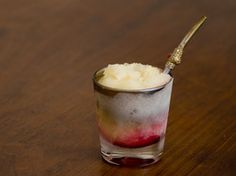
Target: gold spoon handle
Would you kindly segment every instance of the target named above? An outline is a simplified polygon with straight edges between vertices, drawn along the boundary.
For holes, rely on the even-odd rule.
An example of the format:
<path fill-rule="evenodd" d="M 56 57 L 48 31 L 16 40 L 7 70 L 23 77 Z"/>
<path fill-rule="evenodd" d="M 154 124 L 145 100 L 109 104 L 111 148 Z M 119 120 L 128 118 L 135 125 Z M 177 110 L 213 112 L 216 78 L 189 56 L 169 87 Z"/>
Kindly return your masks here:
<path fill-rule="evenodd" d="M 188 42 L 199 28 L 200 28 L 207 18 L 206 16 L 203 16 L 190 30 L 185 36 L 181 42 L 178 46 L 173 52 L 169 58 L 165 66 L 164 73 L 169 73 L 173 68 L 174 70 L 175 65 L 177 65 L 181 63 L 181 57 L 183 53 L 183 50 Z"/>

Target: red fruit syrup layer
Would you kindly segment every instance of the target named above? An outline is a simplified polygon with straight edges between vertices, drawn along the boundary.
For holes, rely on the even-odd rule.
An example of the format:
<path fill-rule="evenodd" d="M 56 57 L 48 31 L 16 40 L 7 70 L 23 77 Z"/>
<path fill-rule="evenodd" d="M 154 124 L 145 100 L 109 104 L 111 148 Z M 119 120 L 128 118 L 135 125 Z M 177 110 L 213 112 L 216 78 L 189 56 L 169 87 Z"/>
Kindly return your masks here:
<path fill-rule="evenodd" d="M 100 128 L 100 131 L 102 135 L 106 140 L 114 145 L 127 148 L 136 148 L 148 146 L 153 144 L 159 142 L 160 138 L 161 129 L 161 125 L 159 124 L 152 125 L 154 124 L 150 125 L 143 125 L 145 126 L 129 129 L 125 129 L 125 128 L 107 131 L 107 130 Z"/>

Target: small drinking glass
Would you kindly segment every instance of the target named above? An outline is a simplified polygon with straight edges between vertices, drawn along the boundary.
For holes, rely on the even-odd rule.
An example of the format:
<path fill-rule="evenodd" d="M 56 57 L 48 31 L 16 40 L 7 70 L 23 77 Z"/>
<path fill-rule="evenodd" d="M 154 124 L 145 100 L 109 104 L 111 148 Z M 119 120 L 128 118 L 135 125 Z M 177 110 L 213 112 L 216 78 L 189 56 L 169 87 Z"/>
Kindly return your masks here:
<path fill-rule="evenodd" d="M 99 84 L 99 80 L 103 75 L 104 68 L 95 72 L 93 79 L 96 102 L 96 117 L 99 134 L 101 149 L 101 153 L 104 160 L 115 165 L 132 166 L 138 166 L 143 167 L 157 162 L 160 158 L 162 154 L 164 145 L 167 123 L 173 80 L 172 76 L 166 84 L 151 88 L 135 90 L 123 90 L 104 86 Z"/>

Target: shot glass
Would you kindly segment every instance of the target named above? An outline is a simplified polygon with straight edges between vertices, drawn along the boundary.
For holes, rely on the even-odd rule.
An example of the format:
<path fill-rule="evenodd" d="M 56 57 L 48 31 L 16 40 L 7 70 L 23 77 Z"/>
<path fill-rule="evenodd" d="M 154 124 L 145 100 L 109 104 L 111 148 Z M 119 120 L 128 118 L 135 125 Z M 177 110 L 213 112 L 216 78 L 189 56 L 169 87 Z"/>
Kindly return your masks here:
<path fill-rule="evenodd" d="M 111 164 L 127 166 L 143 167 L 157 162 L 160 158 L 163 152 L 168 116 L 173 81 L 172 77 L 166 84 L 156 87 L 137 90 L 123 90 L 107 87 L 102 85 L 97 81 L 102 77 L 104 68 L 94 74 L 93 80 L 96 103 L 96 118 L 99 134 L 101 149 L 101 154 L 104 160 Z"/>

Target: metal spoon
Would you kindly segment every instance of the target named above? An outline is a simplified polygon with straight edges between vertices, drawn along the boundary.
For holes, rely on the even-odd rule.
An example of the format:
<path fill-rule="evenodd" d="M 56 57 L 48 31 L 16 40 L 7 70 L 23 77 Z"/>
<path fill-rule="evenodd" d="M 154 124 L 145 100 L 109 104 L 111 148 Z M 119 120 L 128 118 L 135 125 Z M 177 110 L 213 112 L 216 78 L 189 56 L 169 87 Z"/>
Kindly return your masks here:
<path fill-rule="evenodd" d="M 165 65 L 165 69 L 164 69 L 163 73 L 167 73 L 166 74 L 170 73 L 170 71 L 174 69 L 175 65 L 177 65 L 181 63 L 181 57 L 183 53 L 183 50 L 188 42 L 198 29 L 200 28 L 207 18 L 206 16 L 203 16 L 190 30 L 185 36 L 181 42 L 178 46 L 179 47 L 175 48 L 173 52 L 169 58 Z"/>

